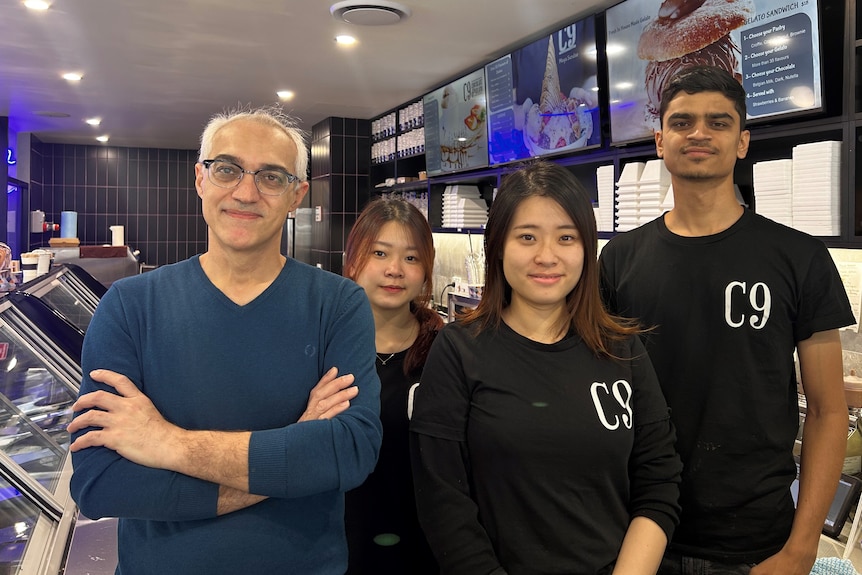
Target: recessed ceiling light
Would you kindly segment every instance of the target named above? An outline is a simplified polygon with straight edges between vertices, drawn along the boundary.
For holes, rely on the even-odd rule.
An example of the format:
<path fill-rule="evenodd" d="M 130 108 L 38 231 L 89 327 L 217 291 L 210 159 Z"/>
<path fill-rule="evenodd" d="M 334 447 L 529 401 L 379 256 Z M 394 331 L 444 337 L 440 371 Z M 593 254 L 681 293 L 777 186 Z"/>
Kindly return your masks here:
<path fill-rule="evenodd" d="M 292 99 L 295 95 L 293 91 L 287 90 L 281 90 L 277 92 L 277 96 L 282 100 L 288 100 Z"/>
<path fill-rule="evenodd" d="M 33 10 L 37 10 L 42 11 L 46 10 L 50 7 L 50 3 L 44 0 L 25 0 L 23 3 L 26 8 Z"/>
<path fill-rule="evenodd" d="M 76 82 L 81 80 L 83 76 L 79 73 L 73 72 L 68 72 L 70 73 L 65 73 L 62 75 L 63 79 L 64 79 L 71 82 Z"/>
<path fill-rule="evenodd" d="M 100 136 L 96 137 L 96 140 L 103 143 L 108 142 L 109 138 L 109 136 L 105 135 Z"/>
<path fill-rule="evenodd" d="M 96 126 L 100 125 L 101 121 L 101 119 L 96 117 L 92 118 L 89 118 L 85 120 L 86 123 L 92 126 Z"/>
<path fill-rule="evenodd" d="M 347 46 L 348 45 L 354 45 L 357 41 L 355 37 L 348 35 L 339 35 L 335 37 L 336 43 Z"/>

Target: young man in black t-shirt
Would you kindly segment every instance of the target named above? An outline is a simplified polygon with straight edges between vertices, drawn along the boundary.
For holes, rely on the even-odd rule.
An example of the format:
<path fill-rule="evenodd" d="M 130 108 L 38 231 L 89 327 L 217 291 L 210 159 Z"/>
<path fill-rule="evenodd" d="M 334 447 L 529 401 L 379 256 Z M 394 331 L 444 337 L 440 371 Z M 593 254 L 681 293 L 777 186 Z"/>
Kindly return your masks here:
<path fill-rule="evenodd" d="M 670 81 L 662 96 L 662 129 L 655 134 L 657 152 L 672 175 L 675 208 L 654 221 L 611 240 L 601 254 L 603 293 L 610 310 L 654 328 L 644 337 L 678 433 L 677 448 L 684 462 L 681 496 L 682 516 L 659 572 L 666 575 L 699 573 L 807 575 L 816 557 L 820 533 L 838 481 L 847 433 L 847 414 L 842 385 L 842 359 L 838 328 L 855 323 L 846 294 L 828 251 L 821 241 L 748 211 L 735 198 L 733 175 L 736 160 L 746 157 L 750 134 L 745 128 L 745 91 L 733 77 L 716 67 L 687 68 Z M 798 507 L 795 511 L 789 488 L 796 474 L 792 451 L 799 423 L 793 352 L 798 354 L 808 405 Z"/>

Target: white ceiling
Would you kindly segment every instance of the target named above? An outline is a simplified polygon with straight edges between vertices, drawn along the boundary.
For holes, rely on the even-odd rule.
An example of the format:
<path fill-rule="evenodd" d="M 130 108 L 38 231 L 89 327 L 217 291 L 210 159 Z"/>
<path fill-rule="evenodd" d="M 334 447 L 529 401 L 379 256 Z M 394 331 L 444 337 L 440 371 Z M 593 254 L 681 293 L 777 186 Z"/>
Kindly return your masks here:
<path fill-rule="evenodd" d="M 591 0 L 401 0 L 413 13 L 395 26 L 358 26 L 336 20 L 330 13 L 330 1 L 309 0 L 55 0 L 46 13 L 27 10 L 20 0 L 0 0 L 0 116 L 8 116 L 11 133 L 32 132 L 45 142 L 95 144 L 94 136 L 108 133 L 111 145 L 195 149 L 201 128 L 212 114 L 240 105 L 262 105 L 277 102 L 276 90 L 292 89 L 297 96 L 284 107 L 300 119 L 305 130 L 329 115 L 369 119 L 407 102 L 564 23 L 607 7 L 615 1 Z M 347 50 L 334 44 L 334 36 L 343 33 L 355 35 L 360 42 Z M 83 81 L 72 85 L 60 77 L 66 71 L 80 71 Z M 93 128 L 82 121 L 95 115 L 103 119 L 101 126 Z M 43 117 L 35 112 L 57 112 L 70 115 L 65 118 Z"/>

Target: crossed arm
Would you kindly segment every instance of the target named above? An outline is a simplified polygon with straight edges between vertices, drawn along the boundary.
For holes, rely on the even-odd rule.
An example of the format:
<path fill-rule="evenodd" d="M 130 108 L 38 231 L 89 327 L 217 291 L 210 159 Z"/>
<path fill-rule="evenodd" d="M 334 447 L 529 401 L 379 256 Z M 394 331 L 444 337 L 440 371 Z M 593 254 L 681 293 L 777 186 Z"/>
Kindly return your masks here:
<path fill-rule="evenodd" d="M 91 378 L 114 389 L 116 394 L 101 390 L 82 395 L 72 407 L 78 414 L 68 427 L 70 434 L 91 428 L 73 441 L 69 450 L 76 452 L 92 447 L 104 447 L 112 450 L 130 461 L 147 467 L 172 471 L 219 485 L 217 513 L 221 515 L 244 508 L 264 500 L 266 496 L 249 493 L 249 469 L 248 464 L 250 431 L 225 431 L 187 430 L 166 421 L 147 396 L 124 375 L 112 371 L 99 369 L 90 373 Z M 338 375 L 337 368 L 332 367 L 310 392 L 308 405 L 298 422 L 332 418 L 346 410 L 358 393 L 353 374 Z"/>

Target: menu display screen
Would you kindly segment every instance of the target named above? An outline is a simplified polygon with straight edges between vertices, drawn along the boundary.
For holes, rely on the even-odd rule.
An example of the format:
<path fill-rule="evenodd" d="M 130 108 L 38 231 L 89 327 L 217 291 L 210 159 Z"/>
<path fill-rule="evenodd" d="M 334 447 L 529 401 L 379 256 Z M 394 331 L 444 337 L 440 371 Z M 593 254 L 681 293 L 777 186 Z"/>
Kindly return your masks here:
<path fill-rule="evenodd" d="M 452 172 L 488 166 L 488 150 L 485 76 L 483 68 L 478 70 L 423 97 L 425 124 L 425 138 L 426 170 L 429 175 Z"/>
<path fill-rule="evenodd" d="M 493 165 L 539 156 L 562 153 L 596 146 L 601 143 L 598 100 L 595 18 L 591 16 L 565 27 L 487 65 L 485 69 L 488 87 L 489 162 Z"/>
<path fill-rule="evenodd" d="M 627 0 L 606 11 L 611 140 L 615 144 L 651 139 L 654 131 L 660 128 L 659 110 L 661 90 L 671 77 L 688 66 L 702 64 L 722 67 L 730 72 L 740 81 L 747 93 L 747 117 L 749 121 L 820 111 L 823 107 L 818 6 L 816 0 L 664 0 Z"/>

